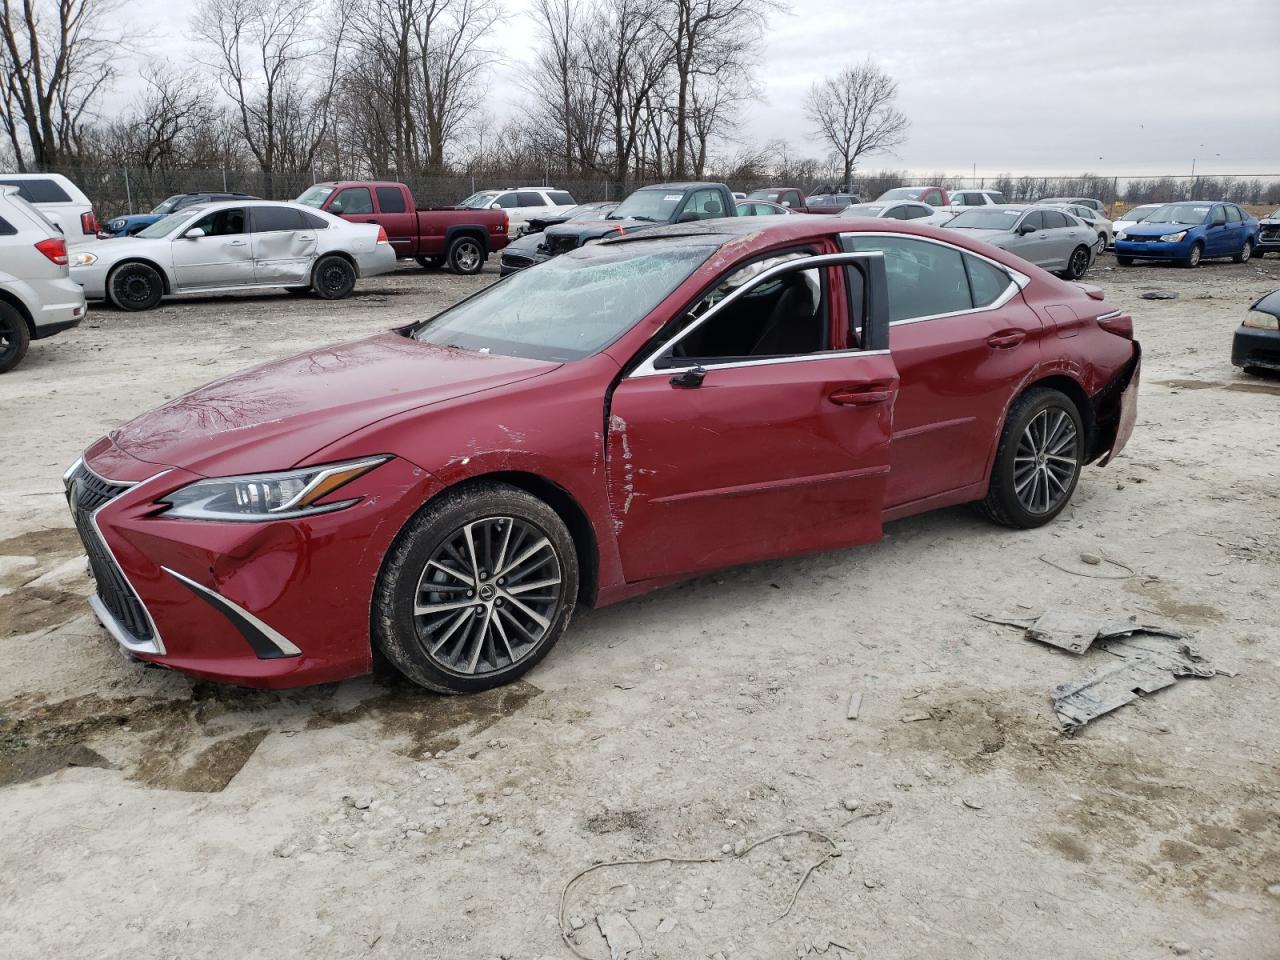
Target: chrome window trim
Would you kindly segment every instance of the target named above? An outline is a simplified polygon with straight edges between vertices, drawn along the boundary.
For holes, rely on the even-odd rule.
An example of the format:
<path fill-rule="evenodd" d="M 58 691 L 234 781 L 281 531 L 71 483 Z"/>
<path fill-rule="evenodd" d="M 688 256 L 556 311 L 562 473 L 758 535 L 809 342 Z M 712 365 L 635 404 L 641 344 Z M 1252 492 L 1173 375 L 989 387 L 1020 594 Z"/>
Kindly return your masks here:
<path fill-rule="evenodd" d="M 671 374 L 691 368 L 687 366 L 658 369 L 655 364 L 656 359 L 679 343 L 725 308 L 755 287 L 785 273 L 847 264 L 853 259 L 883 257 L 880 251 L 842 252 L 834 254 L 819 254 L 791 259 L 762 271 L 731 293 L 671 339 L 661 345 L 649 355 L 625 379 Z M 768 365 L 837 357 L 861 356 L 886 353 L 890 351 L 869 351 L 856 350 L 827 351 L 784 357 L 769 357 L 752 360 L 729 361 L 707 365 L 706 370 Z M 735 269 L 731 267 L 725 276 L 731 276 Z"/>
<path fill-rule="evenodd" d="M 903 238 L 921 242 L 930 243 L 972 256 L 983 261 L 1009 275 L 1012 281 L 998 298 L 989 305 L 945 313 L 907 318 L 889 322 L 890 328 L 915 323 L 981 313 L 1002 308 L 1031 282 L 1030 277 L 994 259 L 969 249 L 934 238 L 887 231 L 859 231 L 839 234 L 840 238 L 874 237 Z"/>

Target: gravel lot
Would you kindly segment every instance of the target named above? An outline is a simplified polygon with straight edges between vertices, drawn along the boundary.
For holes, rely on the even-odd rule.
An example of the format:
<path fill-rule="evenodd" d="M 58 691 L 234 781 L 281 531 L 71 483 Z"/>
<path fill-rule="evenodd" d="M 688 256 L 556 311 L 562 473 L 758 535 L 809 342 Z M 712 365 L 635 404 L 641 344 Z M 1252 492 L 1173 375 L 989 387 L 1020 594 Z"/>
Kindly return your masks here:
<path fill-rule="evenodd" d="M 1229 366 L 1230 338 L 1250 300 L 1280 285 L 1280 261 L 1120 270 L 1108 255 L 1086 277 L 1132 313 L 1146 356 L 1137 431 L 1113 466 L 1087 470 L 1071 508 L 1049 528 L 1025 533 L 996 529 L 964 507 L 890 524 L 880 545 L 727 571 L 577 618 L 568 636 L 527 681 L 485 696 L 441 699 L 382 676 L 278 695 L 216 687 L 126 662 L 87 611 L 84 563 L 60 491 L 60 473 L 97 435 L 165 398 L 252 363 L 425 316 L 492 280 L 409 270 L 360 284 L 356 299 L 335 304 L 273 295 L 207 298 L 136 317 L 99 307 L 78 330 L 36 345 L 0 385 L 0 957 L 568 958 L 556 920 L 564 884 L 595 861 L 676 856 L 708 862 L 623 865 L 590 873 L 569 891 L 563 912 L 584 957 L 610 955 L 598 929 L 628 921 L 644 958 L 1008 958 L 1016 956 L 1274 958 L 1280 901 L 1280 627 L 1276 593 L 1280 563 L 1280 382 L 1247 378 Z M 1108 654 L 1077 659 L 972 616 L 1061 605 L 1182 625 L 1211 664 L 1236 675 L 1184 680 L 1064 738 L 1049 707 L 1048 691 Z M 789 835 L 735 856 L 754 840 L 804 828 L 828 835 L 841 853 L 812 872 L 783 919 L 798 882 L 831 848 L 812 835 Z M 1073 574 L 1124 571 L 1080 564 L 1082 551 L 1117 559 L 1136 575 L 1101 580 Z M 845 719 L 851 691 L 863 694 L 859 719 Z M 1140 300 L 1152 288 L 1178 292 L 1175 300 Z"/>

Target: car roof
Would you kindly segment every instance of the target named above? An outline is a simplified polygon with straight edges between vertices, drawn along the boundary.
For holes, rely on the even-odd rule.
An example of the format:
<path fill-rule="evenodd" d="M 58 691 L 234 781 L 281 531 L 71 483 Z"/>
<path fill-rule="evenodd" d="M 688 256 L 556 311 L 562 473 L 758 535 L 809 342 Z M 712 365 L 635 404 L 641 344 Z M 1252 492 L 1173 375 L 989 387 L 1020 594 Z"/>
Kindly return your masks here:
<path fill-rule="evenodd" d="M 683 191 L 698 188 L 714 188 L 719 189 L 724 187 L 722 183 L 712 182 L 688 181 L 690 182 L 674 182 L 654 184 L 638 188 L 636 192 L 640 190 L 655 190 L 660 189 L 671 190 L 678 189 Z"/>

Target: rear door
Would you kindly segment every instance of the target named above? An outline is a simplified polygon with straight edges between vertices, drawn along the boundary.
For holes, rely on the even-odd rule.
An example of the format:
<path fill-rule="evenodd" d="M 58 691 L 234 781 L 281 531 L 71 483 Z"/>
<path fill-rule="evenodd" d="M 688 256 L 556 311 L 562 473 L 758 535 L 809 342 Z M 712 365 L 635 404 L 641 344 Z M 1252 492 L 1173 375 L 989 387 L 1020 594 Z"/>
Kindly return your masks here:
<path fill-rule="evenodd" d="M 398 258 L 406 258 L 414 256 L 417 251 L 417 217 L 409 202 L 404 189 L 397 185 L 381 185 L 374 188 L 374 198 L 377 211 L 377 220 L 384 229 Z"/>
<path fill-rule="evenodd" d="M 679 575 L 767 558 L 879 539 L 898 374 L 886 349 L 882 258 L 836 254 L 778 263 L 734 285 L 731 270 L 714 292 L 693 305 L 664 337 L 671 337 L 620 382 L 612 395 L 606 451 L 609 497 L 625 576 L 628 582 Z M 858 293 L 853 309 L 846 291 Z"/>
<path fill-rule="evenodd" d="M 1047 239 L 1039 265 L 1048 269 L 1062 270 L 1066 268 L 1072 252 L 1082 241 L 1091 247 L 1095 239 L 1086 228 L 1073 218 L 1059 210 L 1046 209 L 1042 214 L 1045 228 L 1044 233 Z"/>
<path fill-rule="evenodd" d="M 1002 415 L 1018 386 L 1038 361 L 1042 324 L 1023 299 L 1015 276 L 999 264 L 936 240 L 902 235 L 855 232 L 840 235 L 844 249 L 884 254 L 891 356 L 900 379 L 895 409 L 886 506 L 892 508 L 984 482 Z"/>
<path fill-rule="evenodd" d="M 1222 256 L 1232 251 L 1232 243 L 1231 228 L 1228 221 L 1225 205 L 1215 204 L 1209 212 L 1204 255 L 1210 257 Z"/>
<path fill-rule="evenodd" d="M 171 244 L 176 283 L 181 289 L 243 285 L 253 283 L 255 278 L 247 208 L 229 208 L 209 212 L 188 227 Z M 193 229 L 202 230 L 205 235 L 197 238 L 189 236 Z"/>
<path fill-rule="evenodd" d="M 305 222 L 303 212 L 287 206 L 264 205 L 250 207 L 254 269 L 254 283 L 304 284 L 308 282 L 312 262 L 315 258 L 317 246 L 317 231 Z"/>

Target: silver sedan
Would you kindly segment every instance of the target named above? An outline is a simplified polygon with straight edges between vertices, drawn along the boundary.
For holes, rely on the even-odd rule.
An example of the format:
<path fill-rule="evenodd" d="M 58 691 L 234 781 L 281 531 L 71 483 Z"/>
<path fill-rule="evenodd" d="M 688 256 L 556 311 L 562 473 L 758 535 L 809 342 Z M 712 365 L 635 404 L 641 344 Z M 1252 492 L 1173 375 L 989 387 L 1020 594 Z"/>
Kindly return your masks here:
<path fill-rule="evenodd" d="M 971 236 L 1018 255 L 1033 264 L 1071 280 L 1079 280 L 1092 263 L 1098 240 L 1093 228 L 1069 213 L 1050 207 L 1034 205 L 998 205 L 967 210 L 945 224 L 943 228 L 962 230 Z"/>
<path fill-rule="evenodd" d="M 152 309 L 167 295 L 283 287 L 293 294 L 312 292 L 325 299 L 340 299 L 351 295 L 357 279 L 388 272 L 396 266 L 395 252 L 378 224 L 350 223 L 334 216 L 293 203 L 230 201 L 189 207 L 161 219 L 133 237 L 99 241 L 77 246 L 70 256 L 70 277 L 81 285 L 88 299 L 108 299 L 120 309 L 133 311 Z"/>
<path fill-rule="evenodd" d="M 852 204 L 839 213 L 838 217 L 854 217 L 885 218 L 903 220 L 912 220 L 922 223 L 936 226 L 945 224 L 955 216 L 953 212 L 938 209 L 921 201 L 911 200 L 890 200 L 867 203 Z"/>

